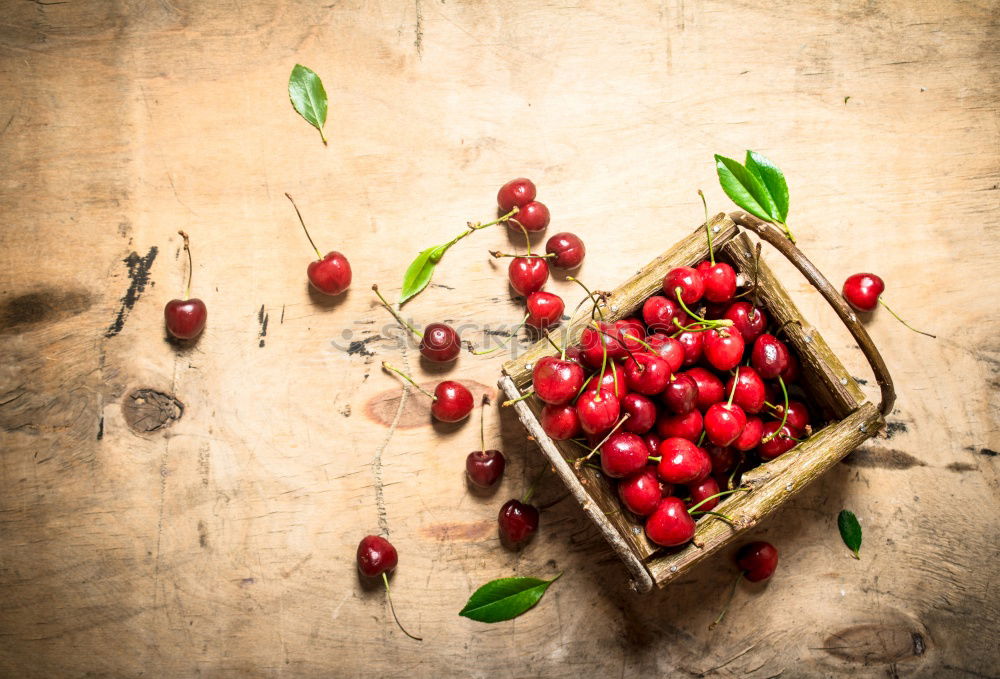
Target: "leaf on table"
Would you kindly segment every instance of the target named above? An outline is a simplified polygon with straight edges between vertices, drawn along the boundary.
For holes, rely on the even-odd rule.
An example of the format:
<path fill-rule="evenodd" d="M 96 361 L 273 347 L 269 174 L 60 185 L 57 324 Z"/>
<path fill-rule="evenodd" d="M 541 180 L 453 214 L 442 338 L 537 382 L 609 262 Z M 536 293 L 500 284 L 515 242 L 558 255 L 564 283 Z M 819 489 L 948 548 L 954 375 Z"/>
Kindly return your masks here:
<path fill-rule="evenodd" d="M 855 558 L 860 560 L 859 551 L 862 541 L 862 529 L 854 513 L 846 509 L 841 511 L 838 517 L 838 527 L 842 538 L 845 544 L 852 551 Z"/>
<path fill-rule="evenodd" d="M 750 172 L 761 182 L 771 198 L 776 208 L 776 212 L 772 216 L 782 223 L 786 222 L 789 204 L 789 197 L 787 184 L 782 171 L 767 158 L 756 152 L 748 150 L 746 156 L 745 167 Z"/>
<path fill-rule="evenodd" d="M 421 251 L 409 266 L 404 274 L 403 282 L 400 299 L 400 305 L 419 293 L 429 284 L 437 264 L 443 256 L 450 244 L 429 247 Z"/>
<path fill-rule="evenodd" d="M 522 614 L 536 605 L 552 582 L 559 578 L 561 574 L 550 580 L 522 577 L 497 579 L 482 586 L 473 593 L 459 615 L 481 622 L 492 623 L 509 620 Z"/>
<path fill-rule="evenodd" d="M 322 130 L 326 123 L 328 102 L 327 96 L 320 77 L 312 70 L 297 63 L 292 70 L 289 78 L 288 87 L 289 97 L 294 108 L 302 117 L 319 131 L 324 144 L 328 143 Z"/>

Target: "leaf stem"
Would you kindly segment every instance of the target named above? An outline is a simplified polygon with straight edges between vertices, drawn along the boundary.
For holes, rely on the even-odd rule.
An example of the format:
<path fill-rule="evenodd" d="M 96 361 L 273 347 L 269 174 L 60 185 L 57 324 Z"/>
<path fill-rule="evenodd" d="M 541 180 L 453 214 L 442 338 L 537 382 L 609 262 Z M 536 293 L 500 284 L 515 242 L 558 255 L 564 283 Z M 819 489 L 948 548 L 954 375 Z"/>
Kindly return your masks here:
<path fill-rule="evenodd" d="M 418 384 L 408 375 L 404 373 L 387 362 L 383 361 L 381 365 L 383 369 L 391 371 L 397 374 L 421 392 L 429 397 L 433 401 L 435 401 L 437 397 L 423 388 Z"/>
<path fill-rule="evenodd" d="M 377 284 L 373 284 L 372 289 L 375 293 L 382 304 L 403 327 L 418 337 L 422 338 L 423 334 L 403 319 L 399 314 L 385 299 L 378 290 Z"/>
<path fill-rule="evenodd" d="M 707 238 L 711 265 L 714 266 L 716 262 L 715 263 L 713 244 L 713 238 L 709 224 L 707 204 L 703 191 L 699 188 L 698 193 L 703 203 L 705 215 L 705 227 Z"/>
<path fill-rule="evenodd" d="M 936 335 L 919 330 L 911 326 L 897 314 L 879 297 L 878 302 L 893 316 L 907 328 L 917 333 L 936 339 Z"/>
<path fill-rule="evenodd" d="M 389 601 L 391 611 L 395 621 L 403 633 L 410 638 L 421 642 L 423 638 L 415 636 L 407 631 L 400 622 L 396 614 L 392 600 L 387 574 L 383 571 L 382 576 L 386 591 L 388 601 Z"/>
<path fill-rule="evenodd" d="M 789 400 L 786 386 L 780 375 L 778 377 L 778 382 L 782 389 L 784 401 L 784 405 L 782 409 L 782 418 L 778 428 L 773 432 L 761 440 L 761 443 L 765 443 L 771 440 L 780 432 L 787 422 L 787 413 Z"/>
<path fill-rule="evenodd" d="M 307 229 L 302 216 L 297 205 L 291 195 L 287 191 L 284 195 L 286 196 L 293 206 L 301 225 L 311 245 L 316 253 L 318 259 L 322 261 L 322 255 L 312 239 L 310 234 Z M 324 145 L 326 142 L 324 138 Z"/>
<path fill-rule="evenodd" d="M 181 230 L 177 232 L 183 237 L 183 246 L 188 258 L 189 263 L 189 267 L 187 283 L 184 300 L 186 300 L 190 298 L 191 287 L 193 274 L 193 261 L 189 244 L 189 236 L 183 231 Z"/>

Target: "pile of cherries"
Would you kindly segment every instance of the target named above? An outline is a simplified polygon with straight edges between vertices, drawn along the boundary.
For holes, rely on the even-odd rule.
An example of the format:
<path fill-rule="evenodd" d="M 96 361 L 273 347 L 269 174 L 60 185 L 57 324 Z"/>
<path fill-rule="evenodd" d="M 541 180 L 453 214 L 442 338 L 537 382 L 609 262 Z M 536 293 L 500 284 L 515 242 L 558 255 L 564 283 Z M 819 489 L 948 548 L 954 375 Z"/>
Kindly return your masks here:
<path fill-rule="evenodd" d="M 796 386 L 801 365 L 789 346 L 777 336 L 781 330 L 770 328 L 766 311 L 751 301 L 752 288 L 738 299 L 736 273 L 729 264 L 712 260 L 693 267 L 678 267 L 665 274 L 661 294 L 646 299 L 637 315 L 609 323 L 596 317 L 583 332 L 577 345 L 564 348 L 558 355 L 541 358 L 533 367 L 533 395 L 544 403 L 539 420 L 545 432 L 556 441 L 572 440 L 590 451 L 576 460 L 576 465 L 587 464 L 597 455 L 602 473 L 616 481 L 620 500 L 630 512 L 644 518 L 647 537 L 659 546 L 676 547 L 692 540 L 697 515 L 711 514 L 720 497 L 732 492 L 738 474 L 760 461 L 775 459 L 812 433 L 810 411 Z M 800 398 L 789 401 L 789 390 Z"/>

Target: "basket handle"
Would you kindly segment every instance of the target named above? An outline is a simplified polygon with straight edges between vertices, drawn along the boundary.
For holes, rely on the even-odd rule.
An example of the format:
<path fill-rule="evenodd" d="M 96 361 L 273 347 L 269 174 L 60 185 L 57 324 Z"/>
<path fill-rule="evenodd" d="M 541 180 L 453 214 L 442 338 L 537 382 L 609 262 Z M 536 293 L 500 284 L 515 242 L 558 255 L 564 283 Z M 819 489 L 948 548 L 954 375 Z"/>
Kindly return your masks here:
<path fill-rule="evenodd" d="M 775 226 L 739 210 L 729 214 L 730 219 L 738 225 L 753 232 L 776 249 L 788 259 L 819 292 L 833 308 L 857 342 L 873 371 L 881 392 L 880 410 L 883 416 L 888 416 L 892 409 L 896 397 L 892 379 L 881 355 L 864 327 L 842 296 L 796 246 Z"/>

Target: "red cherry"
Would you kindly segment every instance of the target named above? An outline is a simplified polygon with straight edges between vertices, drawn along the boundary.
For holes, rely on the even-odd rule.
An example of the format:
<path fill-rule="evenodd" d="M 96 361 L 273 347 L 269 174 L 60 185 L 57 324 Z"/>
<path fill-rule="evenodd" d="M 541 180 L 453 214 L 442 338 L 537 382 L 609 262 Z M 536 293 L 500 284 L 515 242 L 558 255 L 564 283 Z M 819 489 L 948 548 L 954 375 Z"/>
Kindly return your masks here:
<path fill-rule="evenodd" d="M 656 509 L 648 518 L 645 525 L 646 534 L 651 541 L 665 547 L 673 547 L 687 543 L 693 538 L 696 528 L 695 523 L 681 500 L 675 497 L 665 497 L 660 502 Z"/>
<path fill-rule="evenodd" d="M 609 361 L 603 372 L 598 375 L 594 375 L 586 385 L 585 391 L 592 392 L 599 388 L 607 390 L 621 400 L 627 392 L 627 386 L 625 380 L 625 375 L 623 365 L 615 361 Z"/>
<path fill-rule="evenodd" d="M 687 325 L 689 318 L 674 299 L 656 295 L 649 298 L 644 302 L 642 309 L 642 317 L 647 326 L 654 331 L 664 331 L 670 333 L 676 332 L 677 328 L 674 322 L 675 318 L 682 325 Z"/>
<path fill-rule="evenodd" d="M 575 362 L 552 356 L 548 356 L 538 360 L 532 372 L 534 390 L 539 399 L 546 403 L 558 405 L 566 403 L 574 398 L 582 385 L 584 380 L 584 372 L 582 367 Z"/>
<path fill-rule="evenodd" d="M 625 361 L 624 366 L 625 382 L 629 389 L 645 395 L 653 395 L 663 392 L 671 376 L 669 366 L 665 360 L 655 355 L 647 353 L 636 353 Z"/>
<path fill-rule="evenodd" d="M 881 294 L 885 288 L 884 282 L 879 276 L 869 273 L 858 273 L 848 277 L 843 286 L 842 293 L 847 302 L 858 311 L 865 312 L 873 311 L 877 305 Z"/>
<path fill-rule="evenodd" d="M 774 546 L 767 542 L 759 541 L 747 544 L 740 548 L 736 556 L 736 561 L 745 578 L 752 582 L 762 581 L 770 577 L 776 569 L 778 562 L 778 552 Z"/>
<path fill-rule="evenodd" d="M 482 488 L 489 488 L 496 484 L 502 476 L 505 469 L 505 457 L 498 449 L 476 451 L 469 453 L 466 460 L 466 470 L 469 480 L 476 486 Z"/>
<path fill-rule="evenodd" d="M 611 435 L 609 439 L 600 447 L 601 467 L 606 476 L 613 478 L 624 478 L 638 471 L 647 465 L 650 452 L 642 438 L 633 433 L 620 431 Z"/>
<path fill-rule="evenodd" d="M 472 394 L 465 386 L 458 382 L 447 380 L 436 385 L 434 392 L 434 398 L 431 408 L 432 415 L 440 421 L 451 423 L 463 420 L 470 414 L 474 406 Z"/>
<path fill-rule="evenodd" d="M 704 426 L 707 439 L 718 446 L 727 446 L 731 444 L 738 438 L 746 424 L 746 415 L 740 407 L 734 404 L 720 403 L 714 403 L 706 411 L 704 417 Z"/>
<path fill-rule="evenodd" d="M 560 232 L 550 237 L 546 243 L 546 253 L 556 255 L 552 260 L 552 266 L 559 269 L 570 270 L 577 268 L 583 261 L 586 251 L 583 241 L 577 235 L 567 232 Z"/>
<path fill-rule="evenodd" d="M 786 368 L 788 363 L 789 352 L 785 344 L 770 334 L 763 334 L 755 341 L 751 354 L 751 365 L 763 379 L 773 379 L 779 376 Z"/>
<path fill-rule="evenodd" d="M 725 400 L 725 394 L 722 381 L 714 374 L 704 368 L 698 367 L 694 367 L 683 373 L 690 377 L 697 385 L 698 392 L 696 402 L 697 409 L 704 410 L 713 404 Z"/>
<path fill-rule="evenodd" d="M 537 530 L 539 522 L 539 510 L 532 505 L 523 503 L 515 499 L 511 499 L 501 507 L 498 518 L 499 532 L 501 540 L 508 547 L 519 547 L 533 536 Z"/>
<path fill-rule="evenodd" d="M 620 403 L 618 399 L 612 392 L 605 389 L 597 391 L 586 391 L 578 398 L 576 406 L 581 426 L 585 433 L 594 434 L 610 429 L 618 419 L 620 414 Z"/>
<path fill-rule="evenodd" d="M 785 369 L 779 375 L 786 384 L 792 383 L 797 381 L 801 372 L 799 359 L 793 353 L 789 352 L 788 357 L 788 361 Z"/>
<path fill-rule="evenodd" d="M 541 290 L 548 278 L 549 273 L 547 264 L 544 258 L 536 257 L 513 257 L 508 269 L 510 286 L 518 293 L 526 297 L 537 291 Z"/>
<path fill-rule="evenodd" d="M 660 479 L 668 483 L 679 484 L 686 484 L 700 481 L 708 476 L 711 472 L 711 461 L 707 453 L 689 440 L 683 438 L 672 437 L 663 439 L 657 451 L 661 459 L 657 466 L 657 473 Z"/>
<path fill-rule="evenodd" d="M 683 364 L 685 356 L 684 346 L 676 339 L 663 334 L 656 333 L 647 337 L 646 342 L 655 353 L 665 360 L 666 360 L 672 374 L 680 370 Z"/>
<path fill-rule="evenodd" d="M 718 262 L 713 265 L 710 261 L 703 261 L 695 268 L 701 274 L 704 284 L 704 297 L 709 301 L 715 303 L 722 303 L 729 302 L 735 294 L 737 281 L 735 272 L 729 264 L 722 262 Z"/>
<path fill-rule="evenodd" d="M 518 222 L 526 231 L 533 232 L 543 231 L 548 225 L 550 220 L 550 214 L 548 209 L 543 203 L 533 200 L 521 206 L 519 212 L 508 221 L 511 226 Z"/>
<path fill-rule="evenodd" d="M 527 296 L 526 306 L 528 313 L 526 323 L 538 329 L 543 330 L 559 323 L 562 317 L 564 309 L 564 302 L 559 296 L 552 293 L 541 291 L 536 291 Z"/>
<path fill-rule="evenodd" d="M 168 302 L 164 309 L 165 324 L 168 331 L 173 337 L 182 340 L 190 340 L 196 338 L 204 329 L 207 319 L 207 308 L 202 300 L 194 298 L 184 300 L 174 299 Z"/>
<path fill-rule="evenodd" d="M 707 478 L 697 483 L 687 485 L 690 496 L 690 501 L 685 506 L 693 507 L 704 500 L 720 492 L 720 488 L 716 480 L 711 477 Z M 720 498 L 714 498 L 700 505 L 696 511 L 709 511 L 715 508 L 719 504 Z"/>
<path fill-rule="evenodd" d="M 706 331 L 704 340 L 703 351 L 706 360 L 716 369 L 723 372 L 731 370 L 737 366 L 742 359 L 744 350 L 744 341 L 738 330 L 733 327 L 724 327 Z"/>
<path fill-rule="evenodd" d="M 618 483 L 618 493 L 623 505 L 634 514 L 641 516 L 646 516 L 652 513 L 659 504 L 662 497 L 662 486 L 655 473 L 655 467 L 648 465 Z"/>
<path fill-rule="evenodd" d="M 431 323 L 425 327 L 420 343 L 420 352 L 423 357 L 432 362 L 446 362 L 456 359 L 461 349 L 461 344 L 457 332 L 450 326 L 443 323 Z"/>
<path fill-rule="evenodd" d="M 509 212 L 516 206 L 520 208 L 534 200 L 536 193 L 536 187 L 529 179 L 523 178 L 519 178 L 506 182 L 499 190 L 497 196 L 497 201 L 501 212 L 505 214 Z"/>
<path fill-rule="evenodd" d="M 629 392 L 620 399 L 621 409 L 630 416 L 622 426 L 623 430 L 638 434 L 646 434 L 655 424 L 657 413 L 656 407 L 650 399 L 638 393 Z"/>
<path fill-rule="evenodd" d="M 743 430 L 737 439 L 733 442 L 732 446 L 736 449 L 742 451 L 747 451 L 751 450 L 759 445 L 764 434 L 764 423 L 759 417 L 749 417 Z"/>
<path fill-rule="evenodd" d="M 723 475 L 729 473 L 737 463 L 737 458 L 736 454 L 732 448 L 725 446 L 709 445 L 705 449 L 711 461 L 713 475 Z"/>
<path fill-rule="evenodd" d="M 700 411 L 696 409 L 682 415 L 661 415 L 657 420 L 656 425 L 657 433 L 664 438 L 678 437 L 693 441 L 697 440 L 703 429 L 703 417 Z"/>
<path fill-rule="evenodd" d="M 678 373 L 668 382 L 662 395 L 663 402 L 672 413 L 682 415 L 690 412 L 697 407 L 699 389 L 696 381 L 690 376 L 684 373 Z"/>
<path fill-rule="evenodd" d="M 617 338 L 617 330 L 614 325 L 603 322 L 598 323 L 600 330 L 592 326 L 586 327 L 581 333 L 579 345 L 585 362 L 595 368 L 601 365 L 603 355 L 606 349 L 608 358 L 624 358 L 627 354 L 625 348 Z"/>
<path fill-rule="evenodd" d="M 725 386 L 725 394 L 733 393 L 735 381 L 735 392 L 733 396 L 733 402 L 738 405 L 747 413 L 754 414 L 759 413 L 764 406 L 766 398 L 765 384 L 758 373 L 752 367 L 740 366 L 735 377 L 729 379 Z"/>
<path fill-rule="evenodd" d="M 662 286 L 664 292 L 667 298 L 671 300 L 677 299 L 676 289 L 681 288 L 681 300 L 689 307 L 701 299 L 704 293 L 705 285 L 701 275 L 695 268 L 683 266 L 672 269 L 665 275 Z"/>
<path fill-rule="evenodd" d="M 398 563 L 398 553 L 389 541 L 379 536 L 367 535 L 360 541 L 357 551 L 357 563 L 359 571 L 367 577 L 374 577 L 393 571 Z"/>
<path fill-rule="evenodd" d="M 793 438 L 793 431 L 786 425 L 780 428 L 780 432 L 768 440 L 761 442 L 757 450 L 760 457 L 765 461 L 773 459 L 793 448 L 797 443 Z M 766 438 L 779 429 L 780 422 L 774 421 L 764 423 L 763 428 L 763 438 Z"/>
<path fill-rule="evenodd" d="M 676 339 L 682 346 L 684 350 L 684 355 L 683 366 L 691 366 L 698 362 L 703 353 L 704 331 L 684 331 L 679 334 Z"/>
<path fill-rule="evenodd" d="M 648 448 L 652 451 L 657 451 L 662 440 L 662 438 L 656 432 L 651 431 L 643 434 L 643 439 L 646 443 Z"/>
<path fill-rule="evenodd" d="M 634 352 L 644 351 L 645 348 L 642 342 L 646 339 L 646 330 L 642 322 L 636 318 L 625 318 L 614 322 L 614 331 L 616 339 L 629 351 Z"/>
<path fill-rule="evenodd" d="M 733 321 L 733 325 L 741 334 L 746 344 L 752 344 L 764 331 L 767 325 L 767 316 L 762 310 L 747 302 L 739 301 L 730 305 L 724 313 L 723 318 Z"/>
<path fill-rule="evenodd" d="M 307 275 L 311 285 L 317 290 L 322 293 L 333 296 L 343 293 L 350 285 L 352 278 L 352 271 L 348 259 L 341 253 L 334 250 L 325 255 L 322 259 L 311 262 L 307 268 Z"/>
<path fill-rule="evenodd" d="M 547 404 L 541 411 L 540 422 L 543 429 L 552 439 L 561 441 L 576 437 L 582 432 L 576 407 L 570 404 L 558 405 Z"/>
<path fill-rule="evenodd" d="M 810 417 L 808 409 L 806 405 L 800 401 L 789 401 L 787 411 L 786 424 L 796 435 L 801 436 L 805 431 L 810 422 Z"/>

